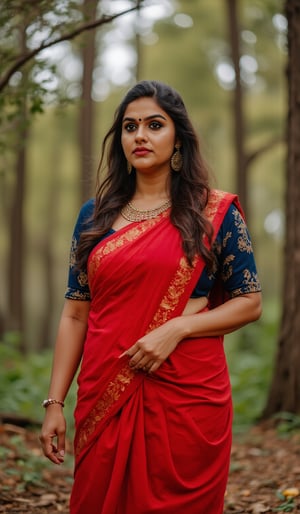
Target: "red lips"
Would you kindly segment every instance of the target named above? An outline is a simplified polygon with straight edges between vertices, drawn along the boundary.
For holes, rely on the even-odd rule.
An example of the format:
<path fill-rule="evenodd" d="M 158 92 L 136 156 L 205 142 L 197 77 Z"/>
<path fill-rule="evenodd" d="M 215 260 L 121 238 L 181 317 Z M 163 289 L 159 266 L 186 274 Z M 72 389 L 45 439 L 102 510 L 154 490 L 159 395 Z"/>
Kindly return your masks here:
<path fill-rule="evenodd" d="M 145 147 L 137 147 L 134 151 L 133 153 L 138 156 L 143 156 L 149 153 L 151 151 Z"/>

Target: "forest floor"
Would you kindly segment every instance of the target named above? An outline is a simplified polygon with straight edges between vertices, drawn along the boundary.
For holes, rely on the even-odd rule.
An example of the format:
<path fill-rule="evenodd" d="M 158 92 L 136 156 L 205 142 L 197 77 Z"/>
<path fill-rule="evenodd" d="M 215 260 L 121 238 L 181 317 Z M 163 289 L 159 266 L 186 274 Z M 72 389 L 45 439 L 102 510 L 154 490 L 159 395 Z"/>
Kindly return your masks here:
<path fill-rule="evenodd" d="M 255 514 L 277 512 L 289 512 L 300 513 L 300 432 L 281 438 L 275 427 L 268 424 L 259 424 L 242 436 L 234 436 L 231 467 L 225 502 L 224 514 L 250 513 Z M 68 503 L 72 481 L 72 456 L 70 455 L 66 463 L 59 467 L 45 463 L 46 460 L 42 457 L 36 430 L 21 427 L 11 423 L 2 423 L 0 427 L 0 513 L 18 514 L 23 513 L 45 514 L 68 513 Z M 70 444 L 67 452 L 71 451 Z"/>

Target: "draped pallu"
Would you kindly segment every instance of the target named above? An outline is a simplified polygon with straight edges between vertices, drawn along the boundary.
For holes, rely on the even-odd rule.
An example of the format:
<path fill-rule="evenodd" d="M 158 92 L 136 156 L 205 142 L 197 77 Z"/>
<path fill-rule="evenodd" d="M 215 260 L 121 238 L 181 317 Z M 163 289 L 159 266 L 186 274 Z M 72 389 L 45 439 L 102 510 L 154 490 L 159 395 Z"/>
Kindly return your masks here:
<path fill-rule="evenodd" d="M 189 266 L 183 253 L 180 234 L 170 221 L 166 211 L 157 218 L 131 224 L 111 235 L 96 246 L 91 253 L 88 264 L 89 284 L 92 298 L 81 369 L 78 380 L 78 400 L 75 412 L 76 429 L 75 444 L 75 476 L 70 506 L 72 514 L 221 514 L 228 473 L 231 443 L 232 408 L 230 384 L 221 336 L 192 338 L 181 341 L 175 350 L 156 372 L 151 375 L 130 370 L 127 356 L 118 357 L 141 337 L 173 317 L 180 316 L 205 266 L 202 259 L 197 259 L 193 268 Z M 215 237 L 229 205 L 237 200 L 233 195 L 213 190 L 205 212 L 213 225 Z"/>

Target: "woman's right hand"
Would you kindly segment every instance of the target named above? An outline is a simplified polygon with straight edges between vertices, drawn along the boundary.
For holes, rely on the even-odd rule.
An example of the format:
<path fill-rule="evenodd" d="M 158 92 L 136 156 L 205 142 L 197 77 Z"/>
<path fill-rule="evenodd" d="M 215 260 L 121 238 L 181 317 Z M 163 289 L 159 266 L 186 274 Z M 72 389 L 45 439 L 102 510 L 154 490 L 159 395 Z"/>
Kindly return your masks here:
<path fill-rule="evenodd" d="M 62 407 L 57 404 L 52 404 L 47 407 L 45 418 L 42 427 L 40 438 L 42 448 L 44 455 L 54 463 L 59 464 L 64 463 L 65 445 L 66 423 Z"/>

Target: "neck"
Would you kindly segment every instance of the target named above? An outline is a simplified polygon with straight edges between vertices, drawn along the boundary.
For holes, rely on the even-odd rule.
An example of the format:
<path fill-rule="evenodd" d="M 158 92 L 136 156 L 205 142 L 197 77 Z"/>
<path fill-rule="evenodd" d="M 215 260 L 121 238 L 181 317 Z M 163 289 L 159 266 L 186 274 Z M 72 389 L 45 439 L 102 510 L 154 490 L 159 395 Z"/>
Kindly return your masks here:
<path fill-rule="evenodd" d="M 169 177 L 153 177 L 142 176 L 142 177 L 137 176 L 136 188 L 133 200 L 155 201 L 160 200 L 167 200 L 170 196 Z"/>

